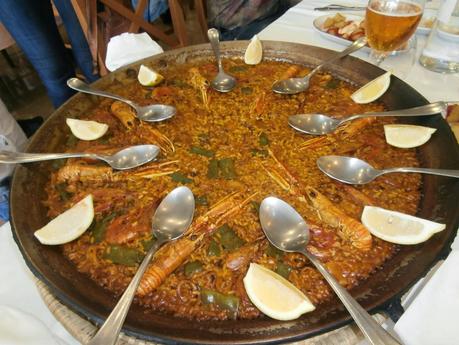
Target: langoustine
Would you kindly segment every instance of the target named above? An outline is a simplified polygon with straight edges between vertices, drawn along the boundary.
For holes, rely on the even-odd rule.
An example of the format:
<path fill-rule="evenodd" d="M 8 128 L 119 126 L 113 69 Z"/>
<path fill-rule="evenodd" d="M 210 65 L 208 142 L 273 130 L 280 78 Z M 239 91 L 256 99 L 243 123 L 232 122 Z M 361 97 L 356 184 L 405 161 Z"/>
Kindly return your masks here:
<path fill-rule="evenodd" d="M 262 166 L 271 178 L 276 182 L 284 189 L 296 197 L 303 202 L 307 200 L 311 201 L 312 207 L 319 213 L 319 218 L 327 224 L 338 229 L 338 235 L 343 239 L 350 242 L 355 247 L 362 250 L 370 250 L 372 243 L 372 237 L 369 231 L 358 221 L 350 217 L 338 208 L 329 200 L 315 189 L 309 186 L 301 187 L 298 181 L 288 169 L 277 158 L 270 149 L 268 153 L 277 165 L 278 169 L 270 169 L 265 166 Z"/>
<path fill-rule="evenodd" d="M 229 217 L 234 216 L 242 210 L 258 193 L 257 192 L 240 201 L 241 193 L 234 193 L 224 198 L 218 202 L 207 212 L 195 221 L 185 235 L 185 236 L 177 240 L 162 247 L 155 256 L 152 262 L 144 275 L 137 291 L 137 295 L 144 296 L 154 290 L 177 268 L 199 247 L 205 237 L 210 235 L 220 226 L 224 224 Z"/>
<path fill-rule="evenodd" d="M 123 181 L 142 178 L 148 179 L 171 174 L 179 170 L 177 165 L 178 161 L 172 161 L 157 163 L 151 163 L 138 168 L 127 171 L 122 171 L 116 172 L 110 167 L 86 164 L 83 162 L 72 162 L 60 168 L 56 174 L 56 179 L 57 183 L 61 183 L 66 182 L 70 184 L 78 182 L 112 182 Z"/>
<path fill-rule="evenodd" d="M 127 130 L 135 130 L 137 136 L 145 141 L 146 143 L 155 144 L 159 146 L 164 153 L 171 153 L 175 151 L 175 148 L 171 140 L 150 124 L 144 123 L 136 118 L 134 111 L 129 105 L 119 101 L 116 101 L 112 103 L 110 108 L 111 114 L 117 118 Z"/>

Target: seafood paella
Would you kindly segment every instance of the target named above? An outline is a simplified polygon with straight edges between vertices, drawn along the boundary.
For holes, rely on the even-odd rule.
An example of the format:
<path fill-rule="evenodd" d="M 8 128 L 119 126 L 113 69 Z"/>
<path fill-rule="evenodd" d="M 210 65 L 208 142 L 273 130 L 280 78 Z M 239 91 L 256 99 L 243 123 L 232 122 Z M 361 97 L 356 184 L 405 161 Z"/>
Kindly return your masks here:
<path fill-rule="evenodd" d="M 324 72 L 313 78 L 308 92 L 287 96 L 271 93 L 273 81 L 308 73 L 307 67 L 278 61 L 265 61 L 252 67 L 237 59 L 224 60 L 225 68 L 238 79 L 238 85 L 232 92 L 224 94 L 213 91 L 208 84 L 217 71 L 213 61 L 203 60 L 165 66 L 160 71 L 166 79 L 157 87 L 144 87 L 137 82 L 135 70 L 126 70 L 128 77 L 124 82 L 115 81 L 109 90 L 141 104 L 161 103 L 175 105 L 178 115 L 165 122 L 152 124 L 139 121 L 129 106 L 113 100 L 103 100 L 79 118 L 108 124 L 109 130 L 102 138 L 91 142 L 78 140 L 69 131 L 66 151 L 113 152 L 129 145 L 151 143 L 161 147 L 161 155 L 157 161 L 132 170 L 117 172 L 100 163 L 83 159 L 71 159 L 55 164 L 46 188 L 45 202 L 49 217 L 55 217 L 90 193 L 94 199 L 95 219 L 88 231 L 75 241 L 62 245 L 62 252 L 75 266 L 101 286 L 117 295 L 124 291 L 146 252 L 155 240 L 151 235 L 151 216 L 162 198 L 177 185 L 186 185 L 194 192 L 197 206 L 195 219 L 184 237 L 166 245 L 155 255 L 138 289 L 136 301 L 147 310 L 197 320 L 250 319 L 260 317 L 261 313 L 250 301 L 244 289 L 243 279 L 252 261 L 279 273 L 302 291 L 318 307 L 334 295 L 319 272 L 300 254 L 281 252 L 269 244 L 262 231 L 258 216 L 259 203 L 268 195 L 276 195 L 291 204 L 311 226 L 311 240 L 307 247 L 347 289 L 366 279 L 396 253 L 398 246 L 373 237 L 359 221 L 363 206 L 373 205 L 410 214 L 416 214 L 420 197 L 421 178 L 417 175 L 386 175 L 367 185 L 356 187 L 341 184 L 325 176 L 316 167 L 317 157 L 330 154 L 360 157 L 378 168 L 394 165 L 418 166 L 416 150 L 400 150 L 387 144 L 382 126 L 395 120 L 367 118 L 351 122 L 328 136 L 314 137 L 295 132 L 288 125 L 288 115 L 303 113 L 327 113 L 337 117 L 358 113 L 383 110 L 383 103 L 356 104 L 349 97 L 358 87 Z"/>

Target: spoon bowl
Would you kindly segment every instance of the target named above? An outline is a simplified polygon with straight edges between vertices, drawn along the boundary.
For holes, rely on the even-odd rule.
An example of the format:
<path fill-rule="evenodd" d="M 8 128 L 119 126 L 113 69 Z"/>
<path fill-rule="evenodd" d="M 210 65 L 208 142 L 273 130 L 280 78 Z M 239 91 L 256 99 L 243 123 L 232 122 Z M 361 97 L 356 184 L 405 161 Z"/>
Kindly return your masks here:
<path fill-rule="evenodd" d="M 162 104 L 156 104 L 145 106 L 141 106 L 134 102 L 117 95 L 110 93 L 105 91 L 97 90 L 93 88 L 81 80 L 77 78 L 71 78 L 66 81 L 68 86 L 73 89 L 81 92 L 114 99 L 125 103 L 134 108 L 137 118 L 143 121 L 150 122 L 158 122 L 166 120 L 172 117 L 176 114 L 176 108 L 173 106 Z"/>
<path fill-rule="evenodd" d="M 146 255 L 136 273 L 115 307 L 102 326 L 91 340 L 86 344 L 91 345 L 112 345 L 116 343 L 122 326 L 126 317 L 138 286 L 152 258 L 158 249 L 166 242 L 177 239 L 182 236 L 191 224 L 193 218 L 195 207 L 195 200 L 193 194 L 189 188 L 183 186 L 177 188 L 172 191 L 165 197 L 157 208 L 152 219 L 152 233 L 156 240 Z"/>
<path fill-rule="evenodd" d="M 213 28 L 208 30 L 208 38 L 212 47 L 217 63 L 218 69 L 219 71 L 217 75 L 211 83 L 211 87 L 215 90 L 219 92 L 225 93 L 231 91 L 236 85 L 236 79 L 232 76 L 226 73 L 223 68 L 221 60 L 219 44 L 220 43 L 219 38 L 219 33 L 217 29 Z"/>
<path fill-rule="evenodd" d="M 19 163 L 27 163 L 50 160 L 68 158 L 85 158 L 101 160 L 107 163 L 115 170 L 125 170 L 137 167 L 147 163 L 155 159 L 161 150 L 155 145 L 136 145 L 121 150 L 111 155 L 91 153 L 25 153 L 0 150 L 0 163 L 14 164 Z"/>
<path fill-rule="evenodd" d="M 369 117 L 403 117 L 424 116 L 428 116 L 437 114 L 441 114 L 447 110 L 447 102 L 436 102 L 426 105 L 412 108 L 382 112 L 371 112 L 362 114 L 358 114 L 338 119 L 322 114 L 303 114 L 293 115 L 289 117 L 289 125 L 296 130 L 300 132 L 312 135 L 322 135 L 330 133 L 337 129 L 340 125 L 353 120 Z"/>
<path fill-rule="evenodd" d="M 300 132 L 312 135 L 321 135 L 329 133 L 335 130 L 339 125 L 340 121 L 323 114 L 301 114 L 289 116 L 288 122 L 291 127 Z"/>
<path fill-rule="evenodd" d="M 353 184 L 365 184 L 370 182 L 379 176 L 388 173 L 404 173 L 408 172 L 428 174 L 451 177 L 459 178 L 459 170 L 437 169 L 410 167 L 401 167 L 385 169 L 376 169 L 367 162 L 354 157 L 339 156 L 332 155 L 328 156 L 323 156 L 317 159 L 317 164 L 320 170 L 330 177 L 344 183 Z"/>
<path fill-rule="evenodd" d="M 333 289 L 370 343 L 374 345 L 401 345 L 395 339 L 380 326 L 336 280 L 328 271 L 322 263 L 311 253 L 306 248 L 310 238 L 308 225 L 297 211 L 287 203 L 280 199 L 273 197 L 268 197 L 263 200 L 260 206 L 259 214 L 261 226 L 269 241 L 276 247 L 281 250 L 292 252 L 298 252 L 304 254 L 324 277 Z"/>
<path fill-rule="evenodd" d="M 160 152 L 159 147 L 155 145 L 151 145 L 141 145 L 131 146 L 121 150 L 111 155 L 99 155 L 101 160 L 105 161 L 113 168 L 117 170 L 125 170 L 137 167 L 147 163 L 153 160 L 157 157 Z"/>
<path fill-rule="evenodd" d="M 310 235 L 308 225 L 295 209 L 284 201 L 275 197 L 266 197 L 260 205 L 260 210 L 259 215 L 262 228 L 269 241 L 276 247 L 281 250 L 289 252 L 294 252 L 303 250 L 309 241 Z"/>
<path fill-rule="evenodd" d="M 313 69 L 309 74 L 304 77 L 300 78 L 290 78 L 285 80 L 281 80 L 274 83 L 272 87 L 272 91 L 276 93 L 283 94 L 296 94 L 305 91 L 309 88 L 310 78 L 319 71 L 325 66 L 364 47 L 367 41 L 365 37 L 362 37 L 351 44 L 345 49 L 337 54 L 333 57 L 325 61 Z"/>

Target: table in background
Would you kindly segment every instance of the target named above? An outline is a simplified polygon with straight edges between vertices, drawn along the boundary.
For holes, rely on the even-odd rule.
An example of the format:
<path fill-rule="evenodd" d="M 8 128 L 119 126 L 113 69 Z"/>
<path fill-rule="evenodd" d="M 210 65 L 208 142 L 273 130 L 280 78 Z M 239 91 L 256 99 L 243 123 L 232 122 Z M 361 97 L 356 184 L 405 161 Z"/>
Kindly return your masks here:
<path fill-rule="evenodd" d="M 304 0 L 297 5 L 289 9 L 286 13 L 263 30 L 258 35 L 261 40 L 269 40 L 299 43 L 317 46 L 335 50 L 343 50 L 344 46 L 327 39 L 313 28 L 313 20 L 317 17 L 328 14 L 332 15 L 338 12 L 346 14 L 359 14 L 364 16 L 364 12 L 359 12 L 331 11 L 325 12 L 312 10 L 316 7 L 321 7 L 334 2 L 329 0 Z M 416 62 L 407 78 L 404 81 L 414 88 L 431 102 L 440 101 L 455 101 L 459 102 L 459 73 L 453 74 L 441 74 L 430 71 L 422 67 L 419 63 L 417 57 Z M 417 34 L 418 44 L 418 51 L 417 56 L 419 56 L 428 36 Z M 360 51 L 352 55 L 362 59 L 368 61 L 368 53 Z M 368 1 L 359 1 L 351 2 L 365 6 Z"/>

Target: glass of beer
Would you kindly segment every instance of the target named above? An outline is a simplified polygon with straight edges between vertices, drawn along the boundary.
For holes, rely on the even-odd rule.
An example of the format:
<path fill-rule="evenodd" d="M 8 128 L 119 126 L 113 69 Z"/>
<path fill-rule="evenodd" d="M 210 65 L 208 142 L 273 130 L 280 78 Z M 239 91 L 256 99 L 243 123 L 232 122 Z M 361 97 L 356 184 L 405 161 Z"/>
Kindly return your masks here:
<path fill-rule="evenodd" d="M 425 0 L 370 0 L 366 9 L 365 24 L 365 30 L 369 45 L 372 49 L 370 58 L 379 66 L 384 59 L 395 51 L 402 50 L 404 46 L 414 33 L 421 19 L 423 12 Z"/>

